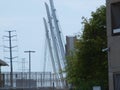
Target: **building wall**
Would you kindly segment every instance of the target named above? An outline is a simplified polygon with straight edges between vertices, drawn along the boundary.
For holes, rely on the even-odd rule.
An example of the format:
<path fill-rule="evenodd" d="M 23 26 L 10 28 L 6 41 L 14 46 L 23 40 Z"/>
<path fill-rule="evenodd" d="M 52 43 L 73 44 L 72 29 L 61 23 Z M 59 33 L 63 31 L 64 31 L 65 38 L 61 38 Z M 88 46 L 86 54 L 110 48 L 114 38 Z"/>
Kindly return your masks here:
<path fill-rule="evenodd" d="M 66 36 L 66 55 L 68 55 L 75 50 L 75 46 L 76 36 Z"/>
<path fill-rule="evenodd" d="M 31 79 L 16 79 L 16 87 L 20 87 L 21 88 L 22 87 L 24 88 L 27 87 L 25 88 L 32 87 L 30 88 L 37 87 L 37 80 Z"/>
<path fill-rule="evenodd" d="M 109 72 L 109 90 L 120 90 L 120 83 L 118 82 L 120 82 L 119 78 L 120 80 L 120 77 L 119 77 L 115 75 L 120 75 L 120 31 L 119 33 L 120 29 L 120 0 L 106 0 L 107 8 L 107 29 L 108 45 L 109 50 L 108 52 L 108 56 Z M 119 84 L 117 88 L 116 85 L 118 84 Z M 117 80 L 119 81 L 116 81 Z"/>

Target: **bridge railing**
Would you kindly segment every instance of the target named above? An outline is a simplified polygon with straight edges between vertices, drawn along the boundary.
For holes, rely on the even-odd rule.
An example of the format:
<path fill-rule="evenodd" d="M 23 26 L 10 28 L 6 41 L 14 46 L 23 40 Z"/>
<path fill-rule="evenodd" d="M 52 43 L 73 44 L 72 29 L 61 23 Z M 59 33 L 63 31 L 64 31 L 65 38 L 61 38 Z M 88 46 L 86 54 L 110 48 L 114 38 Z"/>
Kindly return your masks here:
<path fill-rule="evenodd" d="M 13 88 L 32 88 L 36 87 L 34 88 L 43 87 L 54 87 L 52 86 L 57 87 L 62 87 L 60 86 L 56 86 L 57 84 L 60 85 L 57 83 L 60 83 L 60 80 L 58 79 L 53 78 L 56 76 L 54 76 L 55 74 L 50 73 L 52 72 L 31 72 L 30 77 L 29 79 L 29 72 L 23 72 L 25 73 L 21 72 L 14 72 L 13 74 L 13 78 L 12 82 L 13 80 L 12 86 L 13 84 Z M 10 73 L 9 72 L 5 72 L 1 74 L 0 77 L 0 87 L 3 88 L 9 88 L 11 85 Z"/>

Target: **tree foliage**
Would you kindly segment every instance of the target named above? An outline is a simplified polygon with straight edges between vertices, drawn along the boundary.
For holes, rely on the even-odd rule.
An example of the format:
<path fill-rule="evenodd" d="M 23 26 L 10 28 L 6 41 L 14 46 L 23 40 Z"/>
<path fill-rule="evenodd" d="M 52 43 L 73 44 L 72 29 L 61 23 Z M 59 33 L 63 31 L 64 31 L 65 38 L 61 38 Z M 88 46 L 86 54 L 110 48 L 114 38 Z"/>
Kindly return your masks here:
<path fill-rule="evenodd" d="M 106 7 L 104 6 L 99 7 L 96 11 L 91 13 L 91 17 L 88 21 L 86 18 L 83 18 L 83 22 L 82 22 L 84 26 L 83 32 L 80 38 L 76 42 L 76 50 L 73 54 L 73 55 L 68 56 L 67 61 L 66 71 L 67 73 L 67 78 L 68 82 L 72 84 L 75 88 L 81 88 L 84 90 L 88 90 L 93 86 L 97 85 L 101 86 L 105 88 L 107 87 L 108 79 L 108 69 L 107 56 L 107 52 L 102 52 L 102 49 L 107 47 L 106 27 Z"/>

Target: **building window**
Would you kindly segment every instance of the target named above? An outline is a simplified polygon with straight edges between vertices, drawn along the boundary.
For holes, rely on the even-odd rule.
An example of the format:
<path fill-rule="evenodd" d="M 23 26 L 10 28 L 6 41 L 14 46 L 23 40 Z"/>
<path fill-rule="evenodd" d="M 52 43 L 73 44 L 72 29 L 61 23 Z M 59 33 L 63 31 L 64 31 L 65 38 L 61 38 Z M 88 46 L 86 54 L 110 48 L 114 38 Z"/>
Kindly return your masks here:
<path fill-rule="evenodd" d="M 120 35 L 120 2 L 116 3 L 112 3 L 111 6 L 111 18 L 112 24 L 111 22 L 112 26 L 112 35 Z"/>
<path fill-rule="evenodd" d="M 120 74 L 115 74 L 117 73 L 113 74 L 114 86 L 114 90 L 120 90 Z"/>

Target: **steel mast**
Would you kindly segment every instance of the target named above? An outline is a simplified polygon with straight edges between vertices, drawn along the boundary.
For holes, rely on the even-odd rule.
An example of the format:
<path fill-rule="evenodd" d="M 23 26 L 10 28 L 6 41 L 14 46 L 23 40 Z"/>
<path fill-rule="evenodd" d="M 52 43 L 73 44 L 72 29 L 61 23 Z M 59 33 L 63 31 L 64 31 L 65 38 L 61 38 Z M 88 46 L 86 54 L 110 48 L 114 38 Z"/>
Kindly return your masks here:
<path fill-rule="evenodd" d="M 48 44 L 50 54 L 53 68 L 53 72 L 54 70 L 56 81 L 58 78 L 58 76 L 55 64 L 55 61 L 53 55 L 51 43 L 50 41 L 51 41 L 49 36 L 49 32 L 45 18 L 43 18 L 45 29 L 46 33 L 46 37 Z M 58 86 L 58 82 L 56 82 L 57 87 Z"/>
<path fill-rule="evenodd" d="M 62 85 L 63 86 L 64 86 L 63 81 L 63 74 L 61 72 L 62 70 L 60 62 L 59 55 L 57 49 L 57 44 L 55 34 L 53 30 L 53 27 L 51 18 L 49 8 L 47 4 L 48 3 L 45 3 L 47 14 L 50 28 L 52 40 L 53 41 L 54 53 L 55 54 L 58 66 L 58 70 L 60 70 L 58 72 L 60 77 L 60 81 Z"/>
<path fill-rule="evenodd" d="M 63 66 L 64 64 L 63 69 L 65 66 L 66 61 L 65 58 L 65 52 L 63 44 L 61 37 L 61 33 L 58 23 L 59 22 L 56 16 L 56 10 L 54 6 L 53 0 L 49 0 L 50 2 L 51 9 L 53 18 L 56 31 L 57 36 L 56 34 L 56 36 L 59 44 L 59 47 L 60 49 L 63 62 Z"/>

